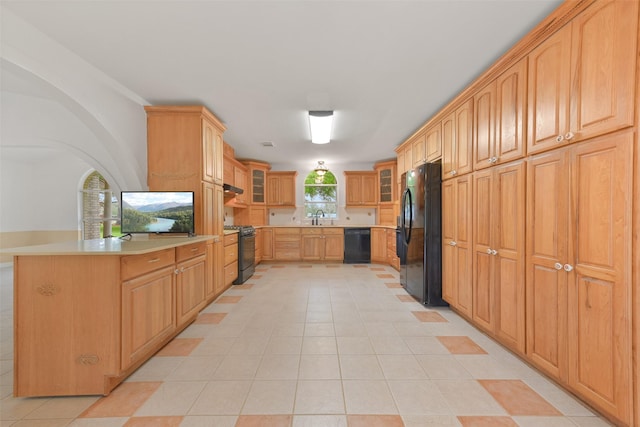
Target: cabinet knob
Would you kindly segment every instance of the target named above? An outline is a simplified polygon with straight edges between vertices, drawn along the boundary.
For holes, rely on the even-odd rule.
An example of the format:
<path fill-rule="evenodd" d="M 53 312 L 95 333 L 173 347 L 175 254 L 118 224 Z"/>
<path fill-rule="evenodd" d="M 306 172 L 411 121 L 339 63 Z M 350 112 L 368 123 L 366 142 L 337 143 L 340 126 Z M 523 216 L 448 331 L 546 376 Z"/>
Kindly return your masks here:
<path fill-rule="evenodd" d="M 174 274 L 178 275 L 179 273 L 180 275 L 180 270 L 179 269 L 175 269 L 174 272 Z"/>
<path fill-rule="evenodd" d="M 561 263 L 557 262 L 554 265 L 555 269 L 557 270 L 561 270 L 563 269 L 563 265 Z"/>
<path fill-rule="evenodd" d="M 486 252 L 488 255 L 492 255 L 493 253 L 491 249 L 489 247 L 486 251 Z"/>
<path fill-rule="evenodd" d="M 457 171 L 456 170 L 452 170 L 450 173 L 451 176 L 455 176 L 457 173 Z"/>
<path fill-rule="evenodd" d="M 572 271 L 574 267 L 572 265 L 566 264 L 564 265 L 564 269 L 567 273 L 568 272 Z"/>
<path fill-rule="evenodd" d="M 492 250 L 491 253 L 494 257 L 495 256 L 498 254 L 497 250 Z"/>
<path fill-rule="evenodd" d="M 564 140 L 564 136 L 562 135 L 558 135 L 556 138 L 556 142 L 560 143 L 561 142 Z"/>
<path fill-rule="evenodd" d="M 575 135 L 571 132 L 570 131 L 566 133 L 564 137 L 566 140 L 570 140 L 574 138 Z"/>
<path fill-rule="evenodd" d="M 458 244 L 454 241 L 451 241 L 450 240 L 449 245 L 454 247 Z"/>
<path fill-rule="evenodd" d="M 491 159 L 491 163 L 495 164 L 498 160 L 498 158 L 496 157 L 492 157 Z"/>

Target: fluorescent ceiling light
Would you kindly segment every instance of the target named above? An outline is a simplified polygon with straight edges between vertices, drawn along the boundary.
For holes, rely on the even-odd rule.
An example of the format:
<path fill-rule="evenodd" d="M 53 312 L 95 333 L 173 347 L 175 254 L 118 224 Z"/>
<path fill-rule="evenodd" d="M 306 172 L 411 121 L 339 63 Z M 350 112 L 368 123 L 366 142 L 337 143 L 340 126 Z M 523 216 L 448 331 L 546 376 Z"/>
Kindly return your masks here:
<path fill-rule="evenodd" d="M 333 118 L 333 111 L 309 111 L 309 119 L 311 134 L 311 142 L 315 144 L 325 144 L 330 142 L 331 133 Z"/>

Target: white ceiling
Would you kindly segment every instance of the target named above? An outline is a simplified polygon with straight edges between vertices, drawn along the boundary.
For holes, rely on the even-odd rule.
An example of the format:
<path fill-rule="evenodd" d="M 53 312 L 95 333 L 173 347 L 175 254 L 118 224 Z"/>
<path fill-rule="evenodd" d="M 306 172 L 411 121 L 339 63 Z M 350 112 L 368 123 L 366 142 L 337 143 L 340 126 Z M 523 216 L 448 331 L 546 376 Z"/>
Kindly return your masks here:
<path fill-rule="evenodd" d="M 205 104 L 228 128 L 224 139 L 235 148 L 237 157 L 260 159 L 276 164 L 324 160 L 331 169 L 331 164 L 370 162 L 393 158 L 395 148 L 562 2 L 558 0 L 395 0 L 253 1 L 239 0 L 227 1 L 207 0 L 11 1 L 3 0 L 1 4 L 152 104 Z M 310 144 L 306 110 L 330 109 L 335 111 L 335 124 L 331 143 L 323 145 Z M 262 147 L 265 141 L 273 142 L 274 148 Z"/>

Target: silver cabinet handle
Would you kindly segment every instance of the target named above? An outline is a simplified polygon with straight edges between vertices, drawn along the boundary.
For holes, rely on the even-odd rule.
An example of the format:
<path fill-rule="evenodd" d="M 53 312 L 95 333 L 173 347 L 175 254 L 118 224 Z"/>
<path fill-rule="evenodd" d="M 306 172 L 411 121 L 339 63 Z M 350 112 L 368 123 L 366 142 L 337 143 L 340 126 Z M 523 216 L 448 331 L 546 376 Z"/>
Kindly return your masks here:
<path fill-rule="evenodd" d="M 498 158 L 496 157 L 492 157 L 490 161 L 491 161 L 492 164 L 495 164 L 498 160 Z"/>
<path fill-rule="evenodd" d="M 556 142 L 560 143 L 561 142 L 564 140 L 564 136 L 562 135 L 558 135 L 556 138 Z"/>
<path fill-rule="evenodd" d="M 564 270 L 567 272 L 569 272 L 573 270 L 573 266 L 569 265 L 570 264 L 565 264 L 564 266 Z"/>
<path fill-rule="evenodd" d="M 458 244 L 454 241 L 450 241 L 449 244 L 450 246 L 454 246 L 454 247 Z"/>
<path fill-rule="evenodd" d="M 450 175 L 455 176 L 457 174 L 457 170 L 452 170 L 451 172 L 450 170 Z"/>
<path fill-rule="evenodd" d="M 174 274 L 178 275 L 179 273 L 180 275 L 180 270 L 179 269 L 175 269 L 174 272 Z"/>
<path fill-rule="evenodd" d="M 564 137 L 566 140 L 570 140 L 574 138 L 575 135 L 571 132 L 567 132 Z"/>
<path fill-rule="evenodd" d="M 557 270 L 561 270 L 563 269 L 563 265 L 561 263 L 557 262 L 554 265 L 555 269 Z"/>
<path fill-rule="evenodd" d="M 489 247 L 486 252 L 488 255 L 492 255 L 492 251 Z"/>
<path fill-rule="evenodd" d="M 491 254 L 494 256 L 496 256 L 498 254 L 497 250 L 491 250 Z"/>

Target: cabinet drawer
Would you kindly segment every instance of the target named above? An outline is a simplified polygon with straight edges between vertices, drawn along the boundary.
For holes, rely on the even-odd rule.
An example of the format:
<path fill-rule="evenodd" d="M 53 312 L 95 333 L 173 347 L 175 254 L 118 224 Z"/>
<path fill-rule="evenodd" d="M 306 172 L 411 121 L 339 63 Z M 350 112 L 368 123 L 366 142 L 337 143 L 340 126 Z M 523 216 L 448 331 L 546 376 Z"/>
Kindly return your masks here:
<path fill-rule="evenodd" d="M 224 235 L 224 246 L 227 246 L 238 242 L 238 233 L 231 233 L 233 234 L 228 234 Z"/>
<path fill-rule="evenodd" d="M 296 227 L 297 228 L 288 228 L 284 227 L 286 228 L 274 228 L 274 235 L 277 236 L 299 236 L 300 234 L 301 229 Z"/>
<path fill-rule="evenodd" d="M 238 247 L 237 243 L 227 246 L 224 247 L 224 264 L 227 265 L 234 261 L 237 261 L 238 257 Z"/>
<path fill-rule="evenodd" d="M 324 235 L 343 235 L 344 233 L 344 229 L 342 228 L 323 228 L 323 231 Z"/>
<path fill-rule="evenodd" d="M 225 279 L 224 281 L 225 285 L 227 285 L 234 281 L 237 277 L 238 273 L 238 265 L 237 261 L 234 261 L 224 267 L 224 275 Z"/>
<path fill-rule="evenodd" d="M 141 255 L 137 255 L 125 256 L 121 258 L 121 278 L 124 280 L 138 276 L 161 268 L 175 263 L 175 250 L 172 248 Z"/>
<path fill-rule="evenodd" d="M 176 261 L 178 262 L 195 257 L 200 255 L 204 255 L 206 252 L 206 246 L 205 242 L 199 242 L 201 243 L 196 243 L 188 245 L 180 246 L 176 248 Z"/>
<path fill-rule="evenodd" d="M 322 229 L 320 228 L 303 228 L 301 232 L 302 235 L 321 235 L 322 233 Z"/>

